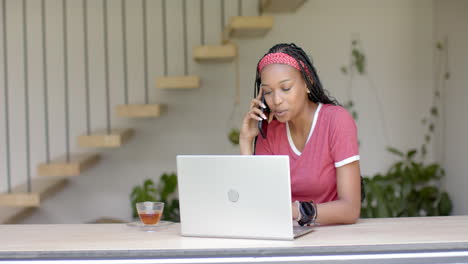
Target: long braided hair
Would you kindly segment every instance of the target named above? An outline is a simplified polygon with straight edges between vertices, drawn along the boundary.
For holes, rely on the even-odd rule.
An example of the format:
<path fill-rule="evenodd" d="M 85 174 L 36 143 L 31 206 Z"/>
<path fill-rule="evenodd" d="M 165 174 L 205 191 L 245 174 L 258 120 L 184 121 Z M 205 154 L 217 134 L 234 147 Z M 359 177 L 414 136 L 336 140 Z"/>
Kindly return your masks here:
<path fill-rule="evenodd" d="M 303 49 L 299 47 L 293 43 L 288 44 L 284 43 L 280 43 L 282 44 L 277 44 L 271 48 L 269 50 L 259 61 L 260 62 L 263 58 L 265 56 L 271 53 L 275 53 L 279 52 L 287 54 L 294 58 L 298 63 L 301 73 L 309 91 L 308 96 L 309 100 L 315 103 L 331 104 L 336 105 L 340 105 L 336 99 L 329 95 L 329 92 L 323 88 L 321 82 L 311 61 Z M 255 85 L 254 98 L 258 95 L 260 88 L 261 82 L 260 73 L 258 69 L 258 63 L 256 72 Z M 307 68 L 306 70 L 304 66 Z"/>

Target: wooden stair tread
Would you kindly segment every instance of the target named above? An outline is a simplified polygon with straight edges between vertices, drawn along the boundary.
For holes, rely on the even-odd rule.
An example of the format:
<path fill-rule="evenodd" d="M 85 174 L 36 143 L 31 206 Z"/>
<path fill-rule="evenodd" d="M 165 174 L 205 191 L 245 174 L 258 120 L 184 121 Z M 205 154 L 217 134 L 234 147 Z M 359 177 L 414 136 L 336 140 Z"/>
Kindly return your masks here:
<path fill-rule="evenodd" d="M 230 62 L 234 60 L 237 56 L 237 45 L 230 43 L 223 45 L 211 45 L 197 46 L 193 48 L 193 59 L 200 63 L 212 62 L 215 63 L 226 62 Z"/>
<path fill-rule="evenodd" d="M 165 105 L 161 104 L 128 104 L 124 105 L 120 105 L 116 106 L 115 110 L 117 114 L 119 117 L 136 118 L 140 118 L 159 117 L 166 107 Z"/>
<path fill-rule="evenodd" d="M 223 39 L 224 42 L 231 38 L 248 38 L 261 37 L 265 35 L 270 31 L 273 26 L 273 21 L 274 21 L 272 16 L 232 16 L 228 26 L 226 27 Z"/>
<path fill-rule="evenodd" d="M 134 129 L 115 129 L 109 134 L 106 132 L 100 132 L 94 133 L 90 135 L 82 135 L 78 137 L 78 145 L 81 147 L 110 147 L 108 148 L 116 147 L 120 147 L 131 139 L 134 134 Z"/>
<path fill-rule="evenodd" d="M 30 193 L 10 193 L 0 194 L 0 206 L 25 207 L 38 207 L 40 204 L 40 196 L 38 193 L 32 192 Z"/>
<path fill-rule="evenodd" d="M 36 177 L 31 179 L 32 191 L 39 196 L 39 200 L 42 201 L 64 188 L 68 182 L 68 178 L 48 177 Z M 11 224 L 15 223 L 28 216 L 37 208 L 33 207 L 14 207 L 0 206 L 0 224 Z M 27 185 L 25 184 L 20 185 L 20 186 L 13 188 L 12 193 L 27 193 Z"/>
<path fill-rule="evenodd" d="M 261 0 L 260 6 L 261 12 L 276 13 L 283 13 L 294 12 L 300 7 L 304 4 L 305 0 L 286 0 L 288 1 L 282 0 Z"/>
<path fill-rule="evenodd" d="M 190 75 L 188 76 L 168 76 L 158 77 L 156 81 L 156 87 L 159 89 L 192 89 L 199 88 L 200 86 L 200 80 L 199 76 Z"/>
<path fill-rule="evenodd" d="M 118 223 L 128 223 L 128 221 L 123 221 L 125 220 L 109 217 L 100 217 L 100 218 L 93 220 L 87 223 L 92 224 L 101 224 Z"/>
<path fill-rule="evenodd" d="M 65 156 L 59 158 L 48 163 L 42 163 L 38 165 L 37 170 L 37 174 L 40 176 L 77 176 L 81 174 L 81 172 L 93 166 L 99 162 L 100 158 L 100 154 L 88 153 L 83 153 L 81 154 L 75 154 L 71 155 L 70 159 L 67 163 Z"/>

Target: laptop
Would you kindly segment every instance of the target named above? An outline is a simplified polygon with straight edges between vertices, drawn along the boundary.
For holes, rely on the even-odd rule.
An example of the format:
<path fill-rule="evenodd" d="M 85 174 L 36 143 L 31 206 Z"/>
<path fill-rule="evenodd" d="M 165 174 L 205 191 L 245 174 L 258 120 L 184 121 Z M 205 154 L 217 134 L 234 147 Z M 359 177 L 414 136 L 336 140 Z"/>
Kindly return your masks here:
<path fill-rule="evenodd" d="M 289 160 L 288 156 L 241 155 L 221 156 L 198 156 L 177 155 L 177 169 L 181 224 L 181 234 L 185 236 L 206 237 L 241 238 L 291 240 L 312 231 L 313 227 L 300 227 L 292 218 Z"/>

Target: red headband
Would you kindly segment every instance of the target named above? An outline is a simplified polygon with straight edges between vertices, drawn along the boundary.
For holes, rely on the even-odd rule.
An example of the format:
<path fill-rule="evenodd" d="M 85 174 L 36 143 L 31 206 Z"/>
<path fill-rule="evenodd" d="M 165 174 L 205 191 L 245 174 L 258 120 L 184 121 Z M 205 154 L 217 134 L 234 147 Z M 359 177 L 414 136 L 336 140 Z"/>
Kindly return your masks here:
<path fill-rule="evenodd" d="M 272 53 L 268 54 L 262 58 L 258 65 L 258 71 L 261 72 L 264 67 L 271 64 L 285 64 L 293 67 L 300 71 L 302 71 L 301 70 L 297 61 L 291 56 L 285 53 L 278 52 L 276 53 Z M 304 64 L 301 60 L 301 65 L 307 70 L 307 68 L 305 68 Z"/>

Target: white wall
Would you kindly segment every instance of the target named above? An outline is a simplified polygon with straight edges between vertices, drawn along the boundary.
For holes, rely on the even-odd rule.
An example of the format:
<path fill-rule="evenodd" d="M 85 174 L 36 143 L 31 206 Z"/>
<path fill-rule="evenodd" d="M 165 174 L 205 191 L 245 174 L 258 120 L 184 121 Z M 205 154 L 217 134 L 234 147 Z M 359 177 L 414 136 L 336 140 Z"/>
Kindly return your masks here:
<path fill-rule="evenodd" d="M 468 98 L 468 79 L 467 75 L 468 63 L 467 46 L 468 48 L 468 1 L 458 0 L 437 0 L 434 5 L 436 41 L 443 41 L 448 38 L 448 60 L 449 70 L 451 77 L 446 83 L 445 91 L 443 90 L 445 126 L 443 142 L 444 166 L 446 168 L 447 176 L 445 180 L 445 185 L 453 200 L 454 204 L 454 209 L 453 214 L 459 215 L 468 213 L 468 194 L 465 187 L 468 186 L 468 173 L 466 167 L 466 159 L 468 147 L 468 141 L 466 138 L 468 134 L 468 122 L 466 116 L 468 112 L 468 106 L 466 102 Z"/>
<path fill-rule="evenodd" d="M 136 137 L 121 149 L 102 150 L 103 160 L 98 166 L 71 180 L 69 187 L 44 203 L 38 211 L 23 223 L 82 223 L 104 215 L 130 220 L 129 195 L 132 187 L 147 178 L 157 179 L 161 173 L 175 171 L 175 154 L 235 154 L 239 151 L 227 141 L 226 136 L 232 123 L 239 122 L 243 111 L 247 109 L 253 90 L 254 69 L 259 58 L 276 42 L 294 42 L 303 47 L 313 58 L 325 87 L 341 101 L 346 100 L 347 77 L 341 74 L 340 67 L 348 62 L 351 36 L 356 33 L 360 36 L 367 56 L 369 76 L 373 85 L 366 78 L 358 77 L 354 81 L 353 97 L 360 115 L 358 122 L 361 145 L 362 173 L 367 175 L 386 170 L 393 158 L 383 149 L 388 145 L 404 149 L 421 146 L 424 130 L 419 121 L 429 109 L 433 84 L 434 5 L 432 1 L 416 0 L 375 1 L 371 0 L 310 0 L 295 14 L 276 15 L 274 28 L 265 38 L 238 41 L 241 67 L 241 105 L 233 122 L 229 120 L 235 93 L 235 64 L 199 65 L 189 59 L 190 73 L 201 75 L 202 88 L 192 91 L 159 91 L 154 88 L 154 78 L 162 74 L 162 56 L 160 18 L 160 1 L 149 1 L 149 33 L 150 88 L 151 102 L 168 104 L 168 112 L 156 120 L 129 120 L 112 117 L 112 124 L 118 127 L 132 127 L 136 129 Z M 19 2 L 8 0 L 9 44 L 11 65 L 16 65 L 11 74 L 11 96 L 17 98 L 10 111 L 13 133 L 12 143 L 14 175 L 24 177 L 24 107 L 22 103 L 21 44 Z M 43 135 L 41 55 L 39 12 L 39 1 L 29 0 L 30 34 L 36 38 L 36 42 L 30 41 L 30 83 L 34 84 L 35 101 L 31 104 L 34 126 L 32 168 L 44 159 Z M 50 32 L 56 36 L 50 38 L 50 74 L 51 96 L 57 110 L 53 115 L 53 157 L 64 153 L 62 101 L 61 30 L 60 1 L 48 0 L 48 7 L 55 16 L 50 18 Z M 85 131 L 83 79 L 83 55 L 80 1 L 70 1 L 70 14 L 69 31 L 75 31 L 69 44 L 75 46 L 70 58 L 72 105 L 73 124 L 72 139 Z M 93 25 L 90 29 L 90 46 L 92 53 L 92 89 L 93 129 L 102 129 L 105 125 L 103 57 L 102 46 L 102 22 L 100 1 L 90 1 L 89 18 Z M 130 99 L 132 103 L 141 103 L 143 99 L 143 73 L 141 31 L 140 1 L 127 1 Z M 123 89 L 120 17 L 120 1 L 109 1 L 109 16 L 112 104 L 121 104 L 123 100 Z M 167 1 L 169 13 L 169 74 L 183 74 L 183 61 L 180 1 Z M 219 0 L 206 1 L 206 44 L 218 44 L 220 33 Z M 199 44 L 200 33 L 198 1 L 189 1 L 189 47 Z M 256 1 L 243 0 L 243 15 L 256 15 Z M 237 13 L 236 1 L 226 1 L 226 17 Z M 1 188 L 4 188 L 5 174 L 4 169 L 0 173 Z M 3 121 L 0 125 L 0 140 L 5 138 Z M 4 147 L 0 151 L 3 169 Z M 3 106 L 3 82 L 0 101 Z M 81 151 L 73 142 L 73 151 Z M 456 195 L 462 202 L 468 198 Z M 462 165 L 461 158 L 453 167 Z M 468 213 L 466 208 L 456 212 Z M 15 176 L 16 183 L 23 180 Z M 0 108 L 2 119 L 4 106 Z"/>

